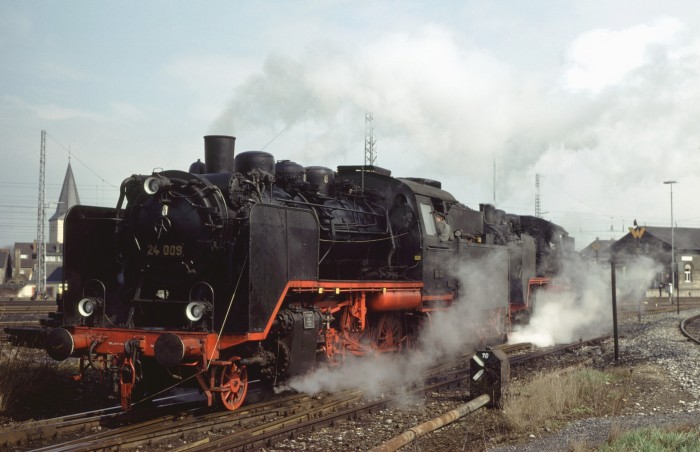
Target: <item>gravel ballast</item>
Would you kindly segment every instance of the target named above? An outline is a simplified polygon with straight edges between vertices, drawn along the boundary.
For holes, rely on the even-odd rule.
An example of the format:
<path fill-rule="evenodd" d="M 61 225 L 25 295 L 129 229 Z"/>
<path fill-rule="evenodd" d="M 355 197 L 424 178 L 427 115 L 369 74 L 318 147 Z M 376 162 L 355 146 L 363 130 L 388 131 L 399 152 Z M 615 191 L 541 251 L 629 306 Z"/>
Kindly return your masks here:
<path fill-rule="evenodd" d="M 495 452 L 508 451 L 563 451 L 575 443 L 583 443 L 593 446 L 605 442 L 611 431 L 624 431 L 647 427 L 672 427 L 687 424 L 698 425 L 700 418 L 700 346 L 682 335 L 679 328 L 680 321 L 700 312 L 700 310 L 682 311 L 680 315 L 673 313 L 659 314 L 643 317 L 641 323 L 628 322 L 621 325 L 618 366 L 622 366 L 655 372 L 659 382 L 657 391 L 650 391 L 646 400 L 634 402 L 627 410 L 629 414 L 615 417 L 583 419 L 573 422 L 563 430 L 544 438 L 536 438 L 526 443 L 489 449 Z M 605 353 L 594 361 L 597 368 L 615 365 L 613 348 L 611 341 Z"/>
<path fill-rule="evenodd" d="M 604 443 L 611 433 L 651 426 L 676 426 L 700 423 L 700 346 L 690 341 L 679 332 L 680 320 L 700 313 L 698 309 L 679 314 L 667 313 L 644 316 L 639 323 L 635 317 L 620 322 L 619 361 L 615 363 L 613 340 L 609 339 L 600 346 L 583 348 L 565 357 L 551 358 L 552 361 L 564 361 L 560 366 L 566 366 L 566 360 L 589 360 L 591 367 L 603 370 L 615 367 L 630 369 L 630 373 L 635 373 L 633 395 L 627 403 L 620 416 L 574 420 L 558 431 L 543 430 L 528 433 L 515 438 L 506 434 L 495 423 L 496 413 L 484 408 L 401 449 L 448 451 L 462 450 L 523 451 L 566 451 L 576 444 L 584 444 L 590 448 Z M 453 409 L 467 400 L 463 389 L 430 394 L 426 398 L 405 406 L 386 409 L 359 420 L 342 422 L 299 437 L 281 442 L 264 450 L 273 451 L 304 450 L 369 450 L 412 427 Z"/>

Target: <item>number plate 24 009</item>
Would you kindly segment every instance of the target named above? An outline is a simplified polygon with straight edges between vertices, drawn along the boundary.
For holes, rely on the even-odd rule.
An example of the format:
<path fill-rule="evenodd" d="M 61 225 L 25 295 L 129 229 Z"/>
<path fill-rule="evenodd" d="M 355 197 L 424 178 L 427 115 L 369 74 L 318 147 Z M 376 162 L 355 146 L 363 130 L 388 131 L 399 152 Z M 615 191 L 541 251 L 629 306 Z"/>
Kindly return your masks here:
<path fill-rule="evenodd" d="M 152 244 L 148 244 L 146 254 L 149 256 L 161 256 L 178 257 L 184 255 L 184 249 L 183 245 L 167 244 L 160 245 Z"/>

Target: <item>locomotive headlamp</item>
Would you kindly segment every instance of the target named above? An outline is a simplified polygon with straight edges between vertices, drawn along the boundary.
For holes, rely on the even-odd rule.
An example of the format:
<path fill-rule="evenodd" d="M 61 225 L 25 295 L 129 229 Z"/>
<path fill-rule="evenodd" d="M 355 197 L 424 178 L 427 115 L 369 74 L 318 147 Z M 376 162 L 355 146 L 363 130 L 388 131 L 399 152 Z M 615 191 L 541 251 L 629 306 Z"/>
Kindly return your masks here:
<path fill-rule="evenodd" d="M 191 322 L 196 322 L 202 319 L 205 313 L 211 310 L 211 304 L 202 302 L 197 301 L 188 303 L 185 312 L 186 316 Z"/>
<path fill-rule="evenodd" d="M 86 318 L 92 316 L 97 309 L 103 304 L 103 300 L 101 298 L 93 297 L 87 297 L 80 300 L 78 304 L 78 311 L 80 315 Z"/>
<path fill-rule="evenodd" d="M 145 192 L 150 195 L 153 195 L 157 193 L 161 190 L 170 186 L 170 181 L 165 177 L 161 175 L 155 174 L 145 179 L 143 186 Z"/>

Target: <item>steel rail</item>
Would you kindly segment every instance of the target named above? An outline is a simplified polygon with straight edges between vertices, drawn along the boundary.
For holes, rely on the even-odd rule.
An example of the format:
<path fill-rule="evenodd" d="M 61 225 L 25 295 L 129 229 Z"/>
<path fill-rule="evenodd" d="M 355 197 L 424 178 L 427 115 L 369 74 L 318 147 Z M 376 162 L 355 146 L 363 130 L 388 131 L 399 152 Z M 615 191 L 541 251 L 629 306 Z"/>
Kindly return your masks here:
<path fill-rule="evenodd" d="M 101 417 L 90 419 L 74 415 L 71 422 L 48 420 L 9 435 L 3 435 L 4 446 L 26 444 L 41 439 L 47 439 L 93 431 L 98 427 L 109 428 L 89 436 L 59 444 L 55 443 L 44 450 L 99 450 L 153 445 L 158 442 L 204 434 L 248 426 L 253 426 L 245 431 L 238 432 L 212 443 L 208 438 L 194 442 L 194 450 L 206 450 L 212 447 L 236 448 L 251 445 L 271 444 L 274 438 L 282 438 L 289 433 L 330 423 L 345 417 L 351 418 L 393 402 L 392 399 L 375 402 L 369 406 L 339 410 L 357 401 L 361 395 L 355 393 L 342 400 L 337 393 L 334 400 L 325 399 L 315 406 L 303 401 L 304 395 L 293 395 L 263 403 L 244 407 L 232 413 L 227 411 L 203 414 L 198 409 L 186 414 L 181 411 L 165 416 L 158 416 L 153 420 L 110 430 L 109 427 L 120 423 L 135 423 L 122 413 L 108 415 L 112 417 L 122 416 L 118 422 Z M 411 392 L 429 391 L 441 387 L 459 385 L 468 378 L 468 370 L 454 368 L 464 366 L 466 357 L 462 356 L 451 362 L 438 366 L 441 377 L 426 373 L 425 378 L 429 381 L 440 377 L 445 380 L 418 388 Z M 516 364 L 606 338 L 608 336 L 512 357 Z M 275 414 L 270 407 L 275 404 L 284 405 L 286 399 L 288 406 L 282 406 Z M 284 418 L 273 429 L 270 425 L 276 416 Z M 511 351 L 517 350 L 528 344 L 517 344 L 510 346 Z M 256 427 L 262 421 L 264 428 Z"/>
<path fill-rule="evenodd" d="M 198 452 L 210 450 L 253 450 L 257 448 L 270 446 L 279 440 L 295 436 L 302 432 L 309 431 L 328 425 L 333 425 L 339 421 L 349 419 L 356 419 L 363 415 L 380 409 L 397 402 L 399 396 L 392 396 L 381 400 L 366 402 L 354 407 L 348 408 L 337 412 L 337 406 L 330 405 L 314 413 L 305 413 L 287 418 L 282 422 L 266 425 L 259 429 L 239 432 L 216 440 L 206 440 L 195 446 L 177 449 L 177 452 Z M 462 375 L 450 378 L 444 381 L 405 392 L 404 394 L 415 394 L 433 391 L 439 388 L 451 387 L 457 385 L 469 378 L 468 371 Z"/>
<path fill-rule="evenodd" d="M 199 431 L 205 433 L 262 422 L 276 416 L 284 417 L 294 413 L 308 405 L 320 402 L 305 394 L 293 394 L 287 396 L 247 406 L 234 412 L 226 411 L 212 411 L 207 407 L 197 406 L 185 411 L 182 405 L 190 405 L 194 402 L 170 406 L 171 413 L 163 415 L 161 407 L 150 410 L 122 413 L 122 418 L 101 426 L 107 428 L 98 432 L 67 441 L 59 442 L 54 441 L 52 445 L 38 450 L 48 451 L 71 450 L 99 450 L 149 445 L 157 441 L 183 437 Z M 48 437 L 44 436 L 43 441 L 59 435 L 55 434 Z M 94 425 L 86 430 L 94 431 Z M 154 412 L 161 413 L 153 418 Z"/>
<path fill-rule="evenodd" d="M 541 349 L 528 353 L 511 357 L 509 357 L 509 361 L 510 365 L 518 365 L 542 357 L 555 354 L 586 345 L 592 345 L 610 338 L 610 334 L 606 334 L 598 337 L 573 343 L 556 345 L 551 347 Z"/>
<path fill-rule="evenodd" d="M 121 415 L 121 407 L 112 407 L 112 408 L 68 415 L 44 420 L 32 421 L 19 428 L 15 427 L 5 429 L 0 431 L 0 446 L 8 448 L 12 447 L 25 446 L 33 442 L 45 440 L 63 435 L 74 434 L 87 431 L 100 426 L 112 419 Z"/>
<path fill-rule="evenodd" d="M 694 342 L 700 344 L 700 315 L 696 315 L 681 321 L 679 326 L 682 333 L 684 335 L 689 339 Z"/>

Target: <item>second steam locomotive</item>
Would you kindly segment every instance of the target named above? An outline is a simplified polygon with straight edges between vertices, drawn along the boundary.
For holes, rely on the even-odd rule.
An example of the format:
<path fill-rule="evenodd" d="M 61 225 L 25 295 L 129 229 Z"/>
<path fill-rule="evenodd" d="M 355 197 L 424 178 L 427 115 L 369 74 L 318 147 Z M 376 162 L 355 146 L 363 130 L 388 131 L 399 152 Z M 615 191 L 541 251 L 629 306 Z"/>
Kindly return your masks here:
<path fill-rule="evenodd" d="M 205 136 L 205 162 L 197 161 L 187 171 L 171 170 L 131 176 L 122 183 L 116 208 L 77 206 L 68 211 L 64 226 L 64 294 L 59 306 L 61 324 L 49 332 L 45 347 L 56 361 L 79 356 L 82 370 L 91 367 L 109 373 L 124 409 L 166 385 L 189 380 L 205 393 L 210 405 L 217 402 L 232 411 L 242 405 L 251 379 L 274 384 L 312 369 L 321 361 L 335 366 L 347 356 L 413 349 L 421 328 L 430 328 L 431 314 L 465 303 L 484 319 L 481 330 L 467 333 L 486 339 L 504 337 L 511 312 L 527 306 L 527 293 L 531 283 L 556 272 L 563 253 L 573 252 L 573 241 L 564 230 L 540 218 L 508 215 L 488 204 L 475 211 L 461 204 L 436 181 L 416 178 L 393 178 L 388 170 L 373 166 L 307 167 L 255 150 L 234 155 L 235 137 Z M 459 275 L 466 269 L 487 266 L 491 292 L 475 301 L 473 287 Z"/>

